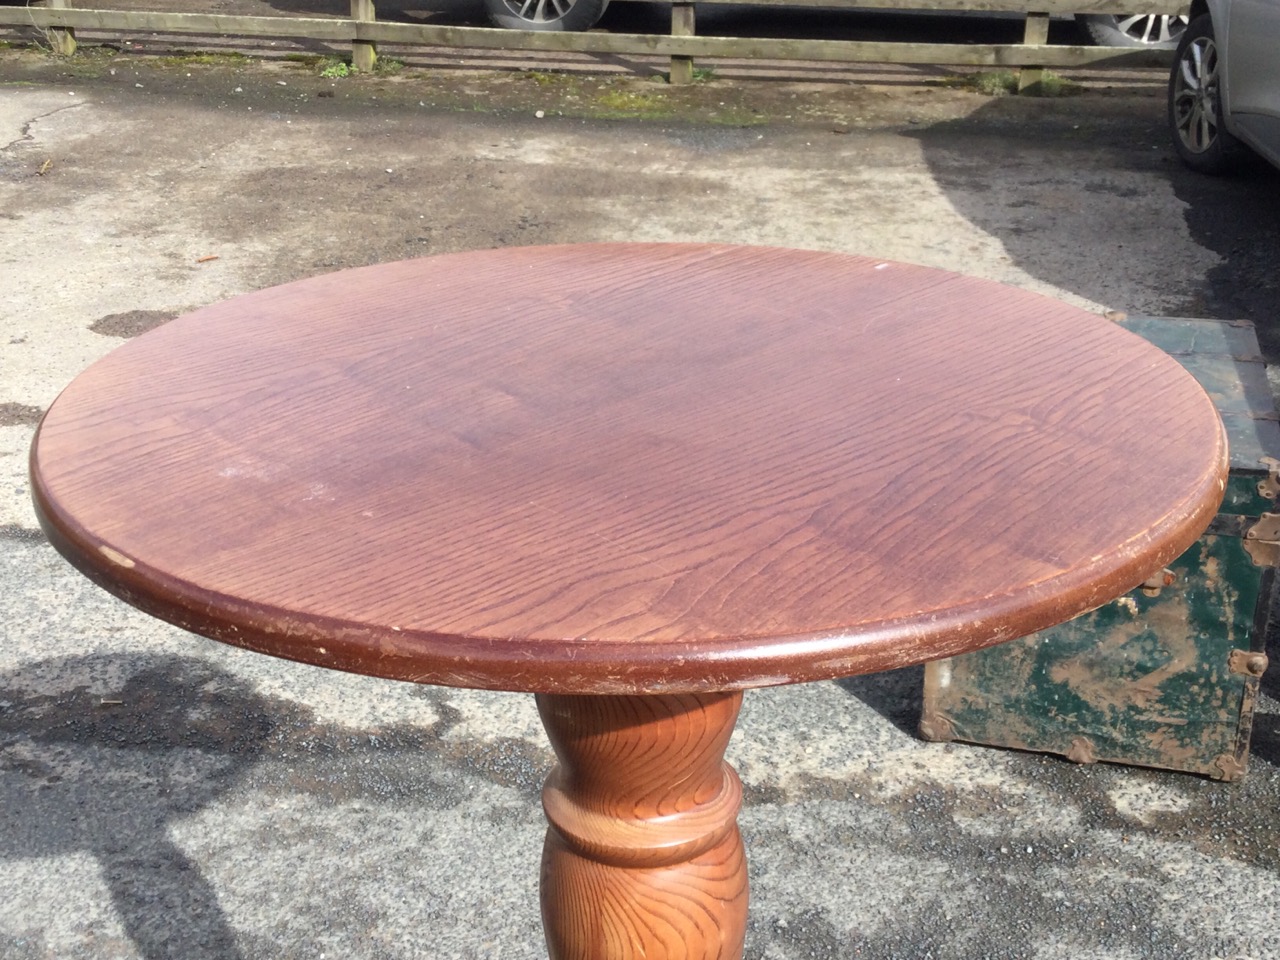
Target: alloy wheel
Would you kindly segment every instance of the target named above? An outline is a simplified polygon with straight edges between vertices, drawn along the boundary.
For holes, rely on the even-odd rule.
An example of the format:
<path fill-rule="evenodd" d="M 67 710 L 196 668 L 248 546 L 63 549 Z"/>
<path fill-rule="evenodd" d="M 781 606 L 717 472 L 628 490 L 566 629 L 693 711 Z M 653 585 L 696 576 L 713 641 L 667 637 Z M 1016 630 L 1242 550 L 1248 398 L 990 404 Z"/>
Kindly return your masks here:
<path fill-rule="evenodd" d="M 1218 56 L 1215 41 L 1210 37 L 1198 37 L 1190 42 L 1182 52 L 1177 66 L 1172 99 L 1173 120 L 1178 137 L 1189 151 L 1199 154 L 1211 149 L 1219 134 L 1220 119 L 1218 115 Z"/>
<path fill-rule="evenodd" d="M 1139 14 L 1139 15 L 1116 16 L 1116 27 L 1123 34 L 1139 44 L 1170 44 L 1178 39 L 1188 25 L 1188 17 L 1184 15 L 1169 15 Z"/>
<path fill-rule="evenodd" d="M 522 20 L 532 23 L 549 23 L 563 18 L 574 6 L 574 0 L 506 0 L 505 5 L 510 12 Z"/>

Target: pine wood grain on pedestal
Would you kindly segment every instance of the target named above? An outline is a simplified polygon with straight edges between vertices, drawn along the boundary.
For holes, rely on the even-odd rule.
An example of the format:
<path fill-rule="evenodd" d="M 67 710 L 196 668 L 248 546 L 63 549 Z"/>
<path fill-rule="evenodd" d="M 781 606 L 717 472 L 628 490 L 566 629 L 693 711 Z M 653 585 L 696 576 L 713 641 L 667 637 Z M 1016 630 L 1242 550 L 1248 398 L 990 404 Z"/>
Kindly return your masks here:
<path fill-rule="evenodd" d="M 741 692 L 640 697 L 539 695 L 539 710 L 559 762 L 544 786 L 544 805 L 550 824 L 544 848 L 541 889 L 545 932 L 552 960 L 625 960 L 642 957 L 652 960 L 737 960 L 745 938 L 748 892 L 746 860 L 735 818 L 741 802 L 741 782 L 723 758 L 742 700 Z"/>

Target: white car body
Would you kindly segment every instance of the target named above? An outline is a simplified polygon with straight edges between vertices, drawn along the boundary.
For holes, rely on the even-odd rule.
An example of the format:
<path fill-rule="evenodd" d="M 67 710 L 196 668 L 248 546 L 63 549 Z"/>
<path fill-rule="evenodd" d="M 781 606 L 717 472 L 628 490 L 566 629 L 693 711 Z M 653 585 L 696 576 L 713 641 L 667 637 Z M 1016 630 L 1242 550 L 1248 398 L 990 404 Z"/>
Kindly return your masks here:
<path fill-rule="evenodd" d="M 1211 15 L 1218 47 L 1222 122 L 1229 133 L 1246 144 L 1274 165 L 1280 168 L 1280 0 L 1196 0 L 1191 9 L 1192 18 L 1205 11 Z"/>

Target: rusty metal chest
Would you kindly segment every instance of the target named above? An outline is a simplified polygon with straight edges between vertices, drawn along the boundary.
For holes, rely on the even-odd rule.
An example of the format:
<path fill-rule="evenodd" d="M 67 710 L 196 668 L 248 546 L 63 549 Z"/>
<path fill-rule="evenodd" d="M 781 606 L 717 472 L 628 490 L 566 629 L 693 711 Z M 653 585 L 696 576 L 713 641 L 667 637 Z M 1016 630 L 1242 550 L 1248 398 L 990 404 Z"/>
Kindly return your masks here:
<path fill-rule="evenodd" d="M 1062 754 L 1081 763 L 1102 760 L 1192 772 L 1230 781 L 1245 775 L 1258 679 L 1266 669 L 1265 634 L 1280 555 L 1280 462 L 1280 426 L 1253 327 L 1249 323 L 1134 316 L 1119 321 L 1180 360 L 1215 400 L 1229 435 L 1231 466 L 1228 486 L 1220 512 L 1205 535 L 1165 571 L 1132 593 L 1058 627 L 985 650 L 927 664 L 920 732 L 927 739 L 952 740 Z"/>

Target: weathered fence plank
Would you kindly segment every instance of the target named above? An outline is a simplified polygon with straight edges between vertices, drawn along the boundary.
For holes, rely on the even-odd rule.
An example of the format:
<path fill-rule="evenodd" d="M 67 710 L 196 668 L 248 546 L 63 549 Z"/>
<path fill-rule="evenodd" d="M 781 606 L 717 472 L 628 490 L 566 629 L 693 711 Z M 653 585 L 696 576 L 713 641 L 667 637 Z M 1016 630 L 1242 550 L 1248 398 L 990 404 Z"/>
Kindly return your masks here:
<path fill-rule="evenodd" d="M 76 41 L 73 29 L 54 27 L 49 29 L 47 34 L 50 45 L 54 52 L 60 55 L 69 56 L 74 55 L 76 48 Z M 49 8 L 63 8 L 67 6 L 67 0 L 47 0 Z"/>
<path fill-rule="evenodd" d="M 356 39 L 353 43 L 352 67 L 357 71 L 370 72 L 374 70 L 376 62 L 376 45 L 368 40 Z M 351 19 L 359 21 L 376 21 L 376 16 L 374 0 L 351 0 Z"/>
<path fill-rule="evenodd" d="M 1177 0 L 1030 0 L 924 0 L 698 0 L 699 3 L 788 7 L 908 10 L 967 11 L 986 13 L 1024 13 L 1030 8 L 1056 16 L 1069 16 L 1075 14 L 1184 14 L 1188 5 Z"/>
<path fill-rule="evenodd" d="M 310 39 L 347 43 L 390 43 L 503 50 L 525 50 L 627 55 L 652 55 L 687 58 L 714 58 L 792 60 L 1001 67 L 1162 66 L 1172 61 L 1169 51 L 1147 49 L 1048 45 L 1043 43 L 981 45 L 833 40 L 740 38 L 682 35 L 623 34 L 602 32 L 558 33 L 384 22 L 368 19 L 271 17 L 184 13 L 110 11 L 52 7 L 0 7 L 0 25 L 53 29 Z M 1021 13 L 1033 4 L 1037 13 L 1082 8 L 1133 9 L 1138 3 L 1128 0 L 1020 0 Z M 938 9 L 960 7 L 960 0 L 911 0 L 912 8 L 930 3 Z M 1014 0 L 976 0 L 981 3 L 1014 5 Z"/>
<path fill-rule="evenodd" d="M 355 40 L 359 27 L 348 19 L 295 18 L 276 16 L 259 17 L 205 14 L 95 10 L 76 8 L 60 9 L 32 7 L 0 7 L 0 26 L 33 26 L 38 28 L 65 27 L 93 30 L 280 38 L 305 38 L 338 41 Z"/>
<path fill-rule="evenodd" d="M 1049 30 L 1050 15 L 1046 13 L 1028 12 L 1026 18 L 1024 33 L 1024 45 L 1039 45 L 1047 43 Z M 1028 90 L 1042 83 L 1044 79 L 1044 69 L 1037 67 L 1025 67 L 1020 71 L 1018 83 L 1019 93 Z"/>
<path fill-rule="evenodd" d="M 695 36 L 695 3 L 684 0 L 673 0 L 671 11 L 672 20 L 671 35 L 680 37 Z M 681 56 L 673 56 L 670 63 L 669 74 L 669 82 L 674 85 L 680 85 L 692 82 L 694 65 L 693 57 Z"/>

